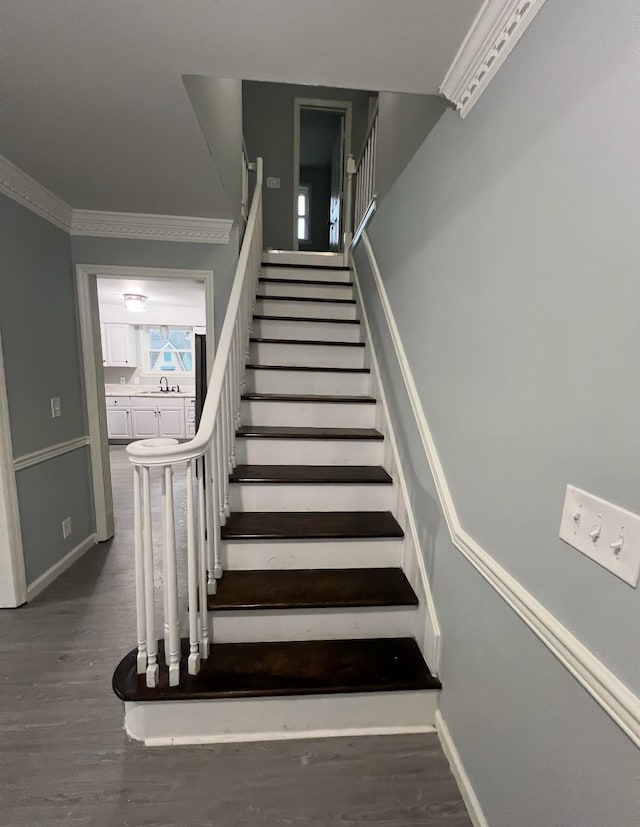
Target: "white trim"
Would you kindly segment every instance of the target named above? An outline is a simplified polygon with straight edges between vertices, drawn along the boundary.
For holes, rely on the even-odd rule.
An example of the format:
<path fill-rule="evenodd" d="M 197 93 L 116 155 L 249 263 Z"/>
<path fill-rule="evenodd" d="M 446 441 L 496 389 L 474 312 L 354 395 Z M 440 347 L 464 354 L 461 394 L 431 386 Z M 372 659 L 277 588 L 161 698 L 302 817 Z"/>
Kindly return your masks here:
<path fill-rule="evenodd" d="M 114 533 L 113 507 L 104 386 L 104 377 L 96 278 L 166 279 L 177 279 L 184 278 L 203 281 L 205 285 L 205 301 L 207 336 L 207 359 L 208 371 L 213 365 L 215 351 L 214 322 L 214 275 L 212 270 L 197 270 L 80 264 L 75 264 L 81 344 L 81 354 L 87 407 L 88 429 L 88 442 L 90 449 L 97 541 L 108 540 Z"/>
<path fill-rule="evenodd" d="M 355 263 L 352 258 L 351 263 L 359 310 L 365 330 L 365 341 L 367 342 L 374 376 L 377 382 L 376 394 L 379 398 L 384 414 L 386 429 L 385 438 L 389 441 L 394 462 L 393 475 L 397 477 L 404 506 L 408 528 L 413 545 L 413 554 L 416 560 L 425 602 L 425 623 L 423 641 L 423 653 L 432 673 L 438 675 L 440 667 L 441 634 L 432 593 L 412 508 L 405 476 L 400 458 L 386 395 L 380 372 L 379 365 Z"/>
<path fill-rule="evenodd" d="M 4 368 L 1 334 L 0 332 L 0 571 L 2 575 L 0 579 L 0 608 L 12 608 L 20 605 L 26 601 L 26 580 L 22 539 L 13 456 L 6 378 Z"/>
<path fill-rule="evenodd" d="M 489 823 L 485 816 L 449 730 L 443 718 L 439 709 L 435 712 L 436 729 L 442 748 L 458 786 L 472 823 L 474 827 L 489 827 Z"/>
<path fill-rule="evenodd" d="M 513 48 L 544 4 L 545 0 L 485 0 L 454 59 L 439 89 L 440 93 L 453 102 L 464 119 L 475 103 L 487 87 Z"/>
<path fill-rule="evenodd" d="M 365 233 L 363 238 L 374 279 L 423 446 L 436 487 L 442 510 L 453 544 L 600 705 L 636 745 L 640 747 L 640 699 L 553 615 L 461 527 L 447 482 L 426 418 L 370 241 Z"/>
<path fill-rule="evenodd" d="M 36 214 L 44 218 L 65 231 L 70 232 L 72 216 L 72 211 L 70 206 L 32 178 L 5 157 L 0 154 L 0 193 L 14 200 Z"/>
<path fill-rule="evenodd" d="M 45 589 L 65 571 L 81 557 L 92 547 L 96 544 L 96 534 L 91 534 L 77 545 L 63 557 L 53 565 L 45 572 L 28 585 L 27 590 L 27 601 L 31 601 Z"/>
<path fill-rule="evenodd" d="M 377 197 L 375 193 L 365 212 L 358 227 L 357 227 L 352 239 L 350 247 L 354 249 L 374 215 L 377 207 Z"/>
<path fill-rule="evenodd" d="M 6 158 L 0 154 L 0 193 L 7 196 L 74 236 L 111 237 L 216 244 L 228 244 L 233 223 L 230 219 L 210 218 L 72 209 L 69 205 Z"/>
<path fill-rule="evenodd" d="M 15 458 L 13 463 L 15 471 L 19 471 L 73 451 L 90 444 L 90 440 L 88 436 L 83 436 L 44 448 Z"/>
<path fill-rule="evenodd" d="M 219 743 L 247 743 L 267 741 L 321 739 L 340 737 L 379 736 L 422 734 L 436 733 L 435 727 L 429 725 L 398 726 L 358 727 L 346 729 L 325 729 L 305 731 L 280 731 L 252 733 L 235 733 L 218 735 L 158 737 L 151 736 L 144 739 L 144 745 L 150 747 L 200 745 Z"/>
<path fill-rule="evenodd" d="M 74 236 L 111 237 L 198 243 L 228 244 L 233 224 L 232 220 L 224 219 L 118 212 L 83 210 L 73 209 L 70 233 Z"/>
<path fill-rule="evenodd" d="M 299 248 L 299 241 L 297 235 L 297 196 L 299 185 L 300 159 L 300 113 L 302 108 L 308 108 L 323 109 L 329 111 L 340 111 L 345 113 L 345 137 L 343 151 L 343 177 L 341 191 L 342 198 L 344 202 L 344 194 L 346 192 L 347 168 L 346 160 L 351 151 L 352 121 L 352 102 L 344 101 L 295 97 L 294 103 L 293 146 L 294 151 L 293 170 L 293 229 L 292 250 L 297 252 Z M 341 214 L 341 223 L 343 220 L 343 214 Z M 341 207 L 344 211 L 344 203 Z"/>

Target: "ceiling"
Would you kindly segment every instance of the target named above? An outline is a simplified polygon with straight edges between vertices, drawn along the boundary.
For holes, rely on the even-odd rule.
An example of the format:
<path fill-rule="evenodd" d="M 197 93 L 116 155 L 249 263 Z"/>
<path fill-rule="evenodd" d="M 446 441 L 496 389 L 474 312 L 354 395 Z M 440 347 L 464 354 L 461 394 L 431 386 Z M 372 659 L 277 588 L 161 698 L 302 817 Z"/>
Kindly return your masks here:
<path fill-rule="evenodd" d="M 168 0 L 3 0 L 0 39 L 0 152 L 75 208 L 227 218 L 228 206 L 181 79 L 183 74 L 315 84 L 352 88 L 435 94 L 483 0 L 215 0 L 191 0 L 187 3 Z"/>
<path fill-rule="evenodd" d="M 104 277 L 97 277 L 98 296 L 99 305 L 115 305 L 124 307 L 124 294 L 128 293 L 145 295 L 147 299 L 146 305 L 149 309 L 162 306 L 169 306 L 174 308 L 197 307 L 203 308 L 205 301 L 205 290 L 203 282 L 181 279 L 179 281 L 143 279 L 128 279 Z"/>

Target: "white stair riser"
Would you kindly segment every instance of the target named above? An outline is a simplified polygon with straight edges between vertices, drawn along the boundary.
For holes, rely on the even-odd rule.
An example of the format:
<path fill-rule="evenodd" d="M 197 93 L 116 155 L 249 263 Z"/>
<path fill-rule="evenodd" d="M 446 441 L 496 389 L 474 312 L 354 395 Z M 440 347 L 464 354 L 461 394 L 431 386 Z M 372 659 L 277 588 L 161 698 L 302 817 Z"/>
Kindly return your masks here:
<path fill-rule="evenodd" d="M 125 703 L 125 728 L 129 736 L 150 746 L 160 746 L 323 737 L 429 732 L 433 729 L 439 693 L 434 690 L 423 690 L 286 697 Z"/>
<path fill-rule="evenodd" d="M 389 484 L 317 484 L 231 483 L 229 494 L 231 511 L 294 511 L 298 512 L 313 511 L 384 511 L 392 509 L 395 499 L 394 485 Z"/>
<path fill-rule="evenodd" d="M 346 324 L 326 322 L 312 322 L 261 320 L 253 320 L 252 336 L 267 338 L 280 338 L 314 340 L 343 341 L 357 342 L 361 340 L 361 325 L 355 324 Z"/>
<path fill-rule="evenodd" d="M 223 570 L 272 570 L 328 568 L 332 569 L 401 567 L 403 555 L 403 539 L 330 540 L 270 540 L 226 541 L 223 545 Z"/>
<path fill-rule="evenodd" d="M 259 282 L 258 288 L 260 295 L 271 296 L 279 296 L 310 297 L 328 299 L 353 299 L 353 289 L 351 285 L 345 284 L 344 286 L 322 285 L 309 282 L 309 284 L 290 284 L 279 282 Z"/>
<path fill-rule="evenodd" d="M 214 611 L 209 613 L 212 625 L 213 640 L 222 643 L 310 640 L 415 637 L 418 630 L 416 620 L 418 613 L 414 607 L 378 607 L 361 609 L 348 608 L 338 609 L 314 609 L 250 610 Z"/>
<path fill-rule="evenodd" d="M 290 301 L 285 301 L 265 299 L 259 299 L 256 303 L 255 311 L 256 315 L 269 315 L 292 316 L 315 318 L 333 318 L 356 319 L 356 305 L 349 303 Z"/>
<path fill-rule="evenodd" d="M 382 465 L 384 461 L 384 442 L 380 440 L 299 440 L 246 438 L 238 438 L 236 442 L 236 459 L 239 464 L 281 464 L 284 457 L 287 463 L 305 465 Z"/>
<path fill-rule="evenodd" d="M 250 346 L 250 353 L 249 360 L 251 364 L 341 367 L 364 367 L 364 347 L 348 347 L 332 345 L 307 345 L 303 344 L 252 342 Z"/>
<path fill-rule="evenodd" d="M 272 278 L 302 280 L 314 281 L 319 280 L 337 281 L 348 282 L 352 280 L 352 273 L 348 270 L 343 270 L 327 268 L 305 268 L 268 266 L 261 269 L 261 277 Z"/>
<path fill-rule="evenodd" d="M 360 373 L 349 373 L 327 372 L 272 370 L 247 370 L 246 375 L 246 392 L 284 394 L 348 395 L 366 395 L 370 393 L 371 378 L 370 374 Z"/>
<path fill-rule="evenodd" d="M 241 407 L 241 423 L 251 425 L 325 427 L 371 428 L 375 426 L 376 404 L 347 403 L 291 402 L 243 400 Z"/>
<path fill-rule="evenodd" d="M 344 254 L 340 253 L 315 252 L 283 250 L 264 250 L 261 259 L 261 263 L 296 265 L 312 265 L 316 268 L 326 268 L 341 267 L 345 265 Z"/>

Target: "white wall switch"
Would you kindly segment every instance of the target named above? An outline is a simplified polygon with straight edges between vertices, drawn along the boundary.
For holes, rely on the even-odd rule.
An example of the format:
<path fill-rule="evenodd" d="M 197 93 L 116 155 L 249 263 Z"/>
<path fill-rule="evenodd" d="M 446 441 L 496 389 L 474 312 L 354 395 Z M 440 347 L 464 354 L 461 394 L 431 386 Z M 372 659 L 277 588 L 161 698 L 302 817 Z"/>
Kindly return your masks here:
<path fill-rule="evenodd" d="M 280 189 L 281 178 L 276 177 L 266 177 L 266 187 L 269 189 Z"/>
<path fill-rule="evenodd" d="M 126 382 L 126 378 L 121 376 L 120 379 L 120 384 L 125 384 Z"/>
<path fill-rule="evenodd" d="M 568 484 L 566 491 L 559 536 L 566 542 L 635 588 L 640 576 L 640 516 Z"/>
<path fill-rule="evenodd" d="M 63 539 L 67 538 L 71 535 L 72 531 L 72 527 L 71 518 L 67 516 L 62 522 L 62 529 Z"/>
<path fill-rule="evenodd" d="M 60 398 L 56 397 L 50 399 L 51 407 L 51 417 L 56 418 L 61 417 L 61 405 Z"/>

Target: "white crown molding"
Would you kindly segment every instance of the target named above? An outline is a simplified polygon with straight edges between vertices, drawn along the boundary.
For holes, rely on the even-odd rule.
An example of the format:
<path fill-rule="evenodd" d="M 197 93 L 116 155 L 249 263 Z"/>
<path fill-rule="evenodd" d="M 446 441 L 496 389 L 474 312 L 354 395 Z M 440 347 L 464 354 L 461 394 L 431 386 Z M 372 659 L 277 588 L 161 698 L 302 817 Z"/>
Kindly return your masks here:
<path fill-rule="evenodd" d="M 485 0 L 445 76 L 439 91 L 454 104 L 464 119 L 487 87 L 513 48 L 544 4 L 545 0 Z"/>
<path fill-rule="evenodd" d="M 233 221 L 226 219 L 222 219 L 148 214 L 79 210 L 73 209 L 70 233 L 75 236 L 113 237 L 182 242 L 228 244 Z"/>
<path fill-rule="evenodd" d="M 71 227 L 72 210 L 70 206 L 28 175 L 6 158 L 0 155 L 0 193 L 14 200 L 58 227 L 69 232 Z"/>
<path fill-rule="evenodd" d="M 31 211 L 74 236 L 92 236 L 216 244 L 228 244 L 233 223 L 231 219 L 223 219 L 85 210 L 72 209 L 68 204 L 43 186 L 6 158 L 0 154 L 0 194 L 6 195 Z"/>
<path fill-rule="evenodd" d="M 620 728 L 640 747 L 640 697 L 634 693 L 553 615 L 462 528 L 421 402 L 408 360 L 369 238 L 365 231 L 362 238 L 403 379 L 426 456 L 436 487 L 443 515 L 453 544 L 502 598 L 587 691 Z"/>

